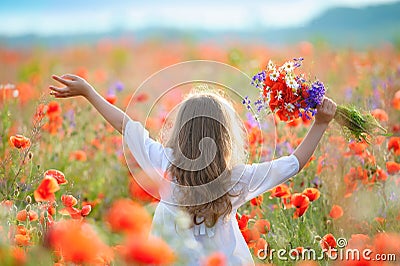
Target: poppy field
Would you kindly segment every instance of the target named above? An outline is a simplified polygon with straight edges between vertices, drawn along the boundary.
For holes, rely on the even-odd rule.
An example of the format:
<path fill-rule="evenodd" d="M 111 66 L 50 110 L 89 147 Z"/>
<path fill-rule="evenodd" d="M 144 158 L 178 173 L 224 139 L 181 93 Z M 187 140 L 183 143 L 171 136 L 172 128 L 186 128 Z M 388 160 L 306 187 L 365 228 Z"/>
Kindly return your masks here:
<path fill-rule="evenodd" d="M 111 127 L 84 98 L 56 99 L 49 95 L 48 85 L 56 85 L 51 78 L 52 74 L 72 73 L 85 78 L 111 103 L 125 110 L 131 100 L 139 106 L 149 104 L 149 96 L 160 95 L 163 90 L 162 86 L 131 96 L 144 80 L 161 69 L 180 62 L 199 59 L 213 60 L 231 65 L 252 76 L 265 66 L 269 59 L 282 63 L 293 58 L 304 57 L 302 71 L 323 81 L 327 89 L 326 95 L 340 104 L 350 104 L 369 111 L 388 130 L 388 135 L 371 138 L 370 143 L 348 140 L 333 121 L 313 156 L 304 169 L 289 181 L 254 199 L 238 210 L 237 222 L 257 265 L 398 265 L 400 258 L 400 50 L 389 44 L 363 49 L 337 48 L 321 42 L 315 43 L 305 42 L 279 47 L 262 44 L 227 41 L 223 43 L 149 40 L 138 41 L 127 38 L 116 40 L 101 39 L 97 43 L 50 47 L 11 48 L 0 47 L 0 195 L 0 265 L 185 265 L 185 255 L 169 247 L 166 240 L 148 236 L 157 200 L 141 188 L 132 176 L 142 174 L 139 167 L 130 174 L 123 151 L 122 136 Z M 240 100 L 236 104 L 247 131 L 249 163 L 258 162 L 266 156 L 278 157 L 292 153 L 306 133 L 312 121 L 300 118 L 288 122 L 276 122 L 276 132 L 268 132 L 259 127 Z M 163 141 L 160 130 L 165 122 L 168 112 L 182 100 L 183 93 L 165 95 L 145 125 L 152 136 Z M 370 250 L 369 259 L 340 259 L 339 255 L 350 249 Z M 216 251 L 203 258 L 201 265 L 225 265 L 228 259 Z M 258 150 L 264 140 L 272 140 L 277 144 L 259 157 Z M 319 257 L 316 261 L 300 256 L 312 249 Z M 273 253 L 280 249 L 286 250 L 286 260 Z M 133 119 L 142 115 L 140 108 Z"/>

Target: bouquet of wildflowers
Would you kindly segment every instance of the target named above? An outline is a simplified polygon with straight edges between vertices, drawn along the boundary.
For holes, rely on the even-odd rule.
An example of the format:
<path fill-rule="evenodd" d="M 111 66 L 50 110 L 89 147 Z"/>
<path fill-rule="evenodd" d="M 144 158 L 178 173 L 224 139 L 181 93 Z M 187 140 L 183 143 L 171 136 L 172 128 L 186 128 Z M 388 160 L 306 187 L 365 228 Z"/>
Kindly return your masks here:
<path fill-rule="evenodd" d="M 311 81 L 307 80 L 304 74 L 299 75 L 294 72 L 300 66 L 304 58 L 299 58 L 287 62 L 279 67 L 270 60 L 266 68 L 252 78 L 252 84 L 260 90 L 260 97 L 254 103 L 258 112 L 265 110 L 269 110 L 276 114 L 280 120 L 288 122 L 300 117 L 311 119 L 317 112 L 317 107 L 322 101 L 326 92 L 324 84 L 320 80 Z M 370 136 L 381 135 L 386 134 L 386 130 L 380 125 L 370 113 L 362 112 L 351 106 L 338 105 L 334 119 L 341 127 L 346 136 L 354 139 L 358 141 L 368 141 Z M 251 101 L 247 97 L 242 101 L 250 108 Z"/>

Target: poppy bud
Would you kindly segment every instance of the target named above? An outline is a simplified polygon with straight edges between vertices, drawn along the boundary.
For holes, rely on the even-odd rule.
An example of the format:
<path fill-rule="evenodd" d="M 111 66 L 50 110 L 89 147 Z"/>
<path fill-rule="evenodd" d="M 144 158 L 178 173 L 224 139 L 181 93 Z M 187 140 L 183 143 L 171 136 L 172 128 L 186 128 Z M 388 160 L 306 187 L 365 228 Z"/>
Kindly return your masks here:
<path fill-rule="evenodd" d="M 28 195 L 26 198 L 26 201 L 29 205 L 32 201 L 32 200 L 31 196 Z"/>
<path fill-rule="evenodd" d="M 31 205 L 29 204 L 27 204 L 25 208 L 25 210 L 29 213 L 31 209 Z"/>
<path fill-rule="evenodd" d="M 321 237 L 317 235 L 317 236 L 314 237 L 314 240 L 317 242 L 321 241 L 322 238 Z"/>

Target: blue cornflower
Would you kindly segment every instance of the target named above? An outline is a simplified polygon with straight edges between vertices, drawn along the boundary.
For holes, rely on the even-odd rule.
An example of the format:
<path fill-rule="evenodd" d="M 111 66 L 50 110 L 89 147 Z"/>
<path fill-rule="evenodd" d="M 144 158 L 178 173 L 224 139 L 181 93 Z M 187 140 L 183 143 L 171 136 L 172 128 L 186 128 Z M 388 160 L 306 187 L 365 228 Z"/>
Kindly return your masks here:
<path fill-rule="evenodd" d="M 244 104 L 248 110 L 251 110 L 251 102 L 248 96 L 247 96 L 243 99 L 242 104 Z"/>
<path fill-rule="evenodd" d="M 254 104 L 256 108 L 257 112 L 259 112 L 264 108 L 264 104 L 263 100 L 259 99 L 258 100 L 254 102 Z"/>
<path fill-rule="evenodd" d="M 302 61 L 305 59 L 302 57 L 298 57 L 300 58 L 293 58 L 294 62 L 295 60 L 294 67 L 296 68 L 300 67 L 302 65 Z"/>
<path fill-rule="evenodd" d="M 263 85 L 266 78 L 266 73 L 264 70 L 260 72 L 253 76 L 251 84 L 258 88 L 262 88 Z"/>
<path fill-rule="evenodd" d="M 124 88 L 124 84 L 122 82 L 118 81 L 114 83 L 113 87 L 119 92 L 121 92 Z"/>
<path fill-rule="evenodd" d="M 307 99 L 305 99 L 307 106 L 306 110 L 307 109 L 315 109 L 322 101 L 325 94 L 325 89 L 324 84 L 320 81 L 316 80 L 318 81 L 313 82 L 307 92 L 308 92 L 309 96 Z"/>

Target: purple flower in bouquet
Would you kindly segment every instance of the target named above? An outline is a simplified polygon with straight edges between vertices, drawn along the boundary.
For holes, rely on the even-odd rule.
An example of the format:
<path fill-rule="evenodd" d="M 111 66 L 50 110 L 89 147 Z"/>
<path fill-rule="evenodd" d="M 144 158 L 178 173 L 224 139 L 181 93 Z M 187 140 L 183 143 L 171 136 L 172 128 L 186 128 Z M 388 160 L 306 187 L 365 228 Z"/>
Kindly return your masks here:
<path fill-rule="evenodd" d="M 252 79 L 252 83 L 251 84 L 255 86 L 257 88 L 261 89 L 263 88 L 263 84 L 266 78 L 266 72 L 264 71 L 259 72 L 258 74 L 254 75 Z"/>
<path fill-rule="evenodd" d="M 318 81 L 313 82 L 310 87 L 308 91 L 309 97 L 307 98 L 306 99 L 307 106 L 314 109 L 315 108 L 320 104 L 321 104 L 325 94 L 325 88 L 324 84 L 320 81 L 316 80 Z"/>

